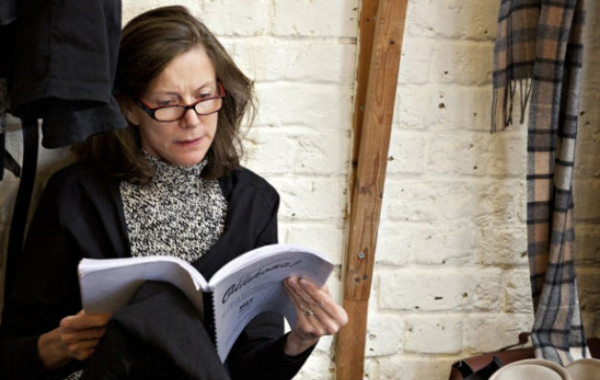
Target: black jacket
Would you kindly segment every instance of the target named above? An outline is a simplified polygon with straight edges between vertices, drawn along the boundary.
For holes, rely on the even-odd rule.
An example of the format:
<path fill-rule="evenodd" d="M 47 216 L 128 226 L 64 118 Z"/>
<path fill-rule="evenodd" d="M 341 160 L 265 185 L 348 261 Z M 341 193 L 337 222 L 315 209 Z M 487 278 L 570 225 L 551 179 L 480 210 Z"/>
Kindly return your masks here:
<path fill-rule="evenodd" d="M 39 335 L 56 328 L 64 316 L 76 314 L 81 308 L 77 275 L 77 264 L 82 257 L 99 258 L 129 257 L 130 252 L 118 180 L 107 176 L 82 163 L 76 163 L 56 173 L 49 181 L 42 195 L 29 230 L 24 253 L 17 266 L 11 293 L 7 295 L 0 331 L 0 379 L 24 379 L 59 378 L 82 365 L 76 361 L 58 373 L 45 373 L 37 353 L 37 340 Z M 279 199 L 277 192 L 265 180 L 248 170 L 241 168 L 218 181 L 229 206 L 225 229 L 221 237 L 209 251 L 192 264 L 208 279 L 226 263 L 243 253 L 260 246 L 277 242 L 277 214 Z M 283 319 L 280 315 L 264 313 L 249 324 L 236 343 L 227 360 L 233 378 L 291 378 L 301 367 L 309 353 L 292 358 L 283 354 Z"/>

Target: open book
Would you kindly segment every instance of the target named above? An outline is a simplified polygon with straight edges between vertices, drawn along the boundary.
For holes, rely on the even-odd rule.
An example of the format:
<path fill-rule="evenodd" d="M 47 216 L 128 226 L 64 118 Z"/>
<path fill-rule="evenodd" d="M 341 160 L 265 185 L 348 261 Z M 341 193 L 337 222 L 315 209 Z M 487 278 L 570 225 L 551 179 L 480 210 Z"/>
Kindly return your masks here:
<path fill-rule="evenodd" d="M 156 256 L 109 259 L 82 259 L 78 269 L 83 309 L 88 313 L 113 313 L 126 304 L 138 287 L 146 280 L 170 282 L 181 290 L 186 295 L 202 317 L 207 330 L 211 333 L 220 358 L 224 361 L 232 346 L 243 329 L 256 315 L 266 311 L 275 311 L 285 316 L 292 327 L 296 319 L 295 309 L 283 287 L 282 281 L 289 276 L 306 278 L 319 287 L 324 284 L 333 268 L 333 264 L 320 253 L 297 245 L 281 244 L 274 244 L 261 247 L 241 255 L 224 266 L 207 282 L 201 274 L 191 265 L 185 261 L 171 256 Z"/>

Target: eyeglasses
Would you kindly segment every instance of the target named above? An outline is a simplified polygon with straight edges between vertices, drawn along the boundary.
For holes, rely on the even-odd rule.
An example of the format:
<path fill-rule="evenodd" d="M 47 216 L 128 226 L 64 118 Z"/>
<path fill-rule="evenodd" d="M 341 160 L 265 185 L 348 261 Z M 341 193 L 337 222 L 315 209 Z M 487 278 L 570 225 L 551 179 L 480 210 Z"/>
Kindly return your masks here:
<path fill-rule="evenodd" d="M 217 112 L 222 108 L 225 95 L 225 91 L 221 82 L 218 80 L 219 95 L 202 99 L 194 103 L 188 105 L 162 106 L 152 108 L 140 100 L 135 99 L 135 103 L 149 116 L 153 119 L 160 122 L 170 122 L 177 121 L 183 118 L 189 109 L 193 109 L 196 114 L 202 116 L 209 115 Z"/>

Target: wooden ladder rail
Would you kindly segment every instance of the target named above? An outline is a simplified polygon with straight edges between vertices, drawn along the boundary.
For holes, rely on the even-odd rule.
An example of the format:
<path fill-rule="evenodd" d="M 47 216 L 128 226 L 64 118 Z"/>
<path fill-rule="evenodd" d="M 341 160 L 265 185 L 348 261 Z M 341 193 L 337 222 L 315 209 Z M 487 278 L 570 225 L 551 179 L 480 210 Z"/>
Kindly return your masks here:
<path fill-rule="evenodd" d="M 354 132 L 358 142 L 355 152 L 356 171 L 351 180 L 351 194 L 350 215 L 347 248 L 343 272 L 344 297 L 343 304 L 349 316 L 349 323 L 339 331 L 336 341 L 336 378 L 343 380 L 363 379 L 368 308 L 381 206 L 386 170 L 402 44 L 408 0 L 381 0 L 377 1 L 363 0 L 360 24 L 360 47 L 357 72 L 358 81 L 355 107 Z"/>

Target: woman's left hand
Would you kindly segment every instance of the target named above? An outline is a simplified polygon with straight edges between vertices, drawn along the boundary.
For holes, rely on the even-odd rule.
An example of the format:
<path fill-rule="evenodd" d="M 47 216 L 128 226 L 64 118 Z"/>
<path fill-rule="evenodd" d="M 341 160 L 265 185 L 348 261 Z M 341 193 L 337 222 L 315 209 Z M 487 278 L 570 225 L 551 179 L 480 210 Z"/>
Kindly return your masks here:
<path fill-rule="evenodd" d="M 346 311 L 332 299 L 326 284 L 322 288 L 318 288 L 308 280 L 294 277 L 289 277 L 284 282 L 284 287 L 291 299 L 297 313 L 297 320 L 287 338 L 285 349 L 285 353 L 291 356 L 295 356 L 300 354 L 318 342 L 319 338 L 326 335 L 332 335 L 337 333 L 341 327 L 347 323 L 348 317 Z"/>

